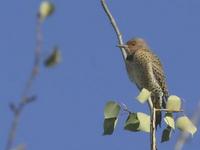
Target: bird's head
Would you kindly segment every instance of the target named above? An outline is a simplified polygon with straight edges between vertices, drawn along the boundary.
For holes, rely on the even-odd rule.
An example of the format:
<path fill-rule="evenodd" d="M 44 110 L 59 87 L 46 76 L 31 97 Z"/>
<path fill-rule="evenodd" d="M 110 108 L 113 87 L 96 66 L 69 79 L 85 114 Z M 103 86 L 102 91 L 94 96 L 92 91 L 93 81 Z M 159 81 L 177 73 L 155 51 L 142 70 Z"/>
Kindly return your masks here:
<path fill-rule="evenodd" d="M 129 40 L 126 44 L 122 45 L 119 45 L 119 47 L 124 48 L 126 50 L 127 54 L 130 54 L 128 55 L 133 54 L 139 49 L 144 49 L 142 48 L 147 49 L 148 49 L 147 43 L 141 38 L 136 38 Z"/>

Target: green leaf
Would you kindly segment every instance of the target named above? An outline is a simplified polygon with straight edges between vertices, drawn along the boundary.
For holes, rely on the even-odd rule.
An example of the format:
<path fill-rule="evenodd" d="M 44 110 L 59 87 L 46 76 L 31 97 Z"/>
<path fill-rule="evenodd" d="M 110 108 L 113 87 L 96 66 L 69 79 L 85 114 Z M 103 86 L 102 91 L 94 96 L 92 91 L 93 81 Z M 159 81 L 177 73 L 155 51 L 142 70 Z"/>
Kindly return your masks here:
<path fill-rule="evenodd" d="M 169 140 L 171 137 L 172 128 L 169 126 L 167 126 L 167 128 L 163 130 L 161 141 L 161 142 L 165 142 L 169 141 Z"/>
<path fill-rule="evenodd" d="M 140 103 L 145 103 L 147 101 L 151 94 L 151 92 L 144 88 L 143 88 L 139 94 L 136 98 Z"/>
<path fill-rule="evenodd" d="M 60 50 L 59 50 L 56 46 L 50 56 L 46 59 L 44 63 L 46 67 L 52 67 L 56 65 L 60 62 L 61 58 Z"/>
<path fill-rule="evenodd" d="M 124 129 L 130 131 L 134 131 L 134 132 L 138 131 L 138 128 L 140 123 L 137 117 L 137 113 L 133 113 L 129 114 L 129 115 L 125 123 L 125 125 Z"/>
<path fill-rule="evenodd" d="M 175 129 L 175 122 L 173 116 L 173 114 L 171 113 L 166 113 L 164 119 L 165 123 L 172 128 Z"/>
<path fill-rule="evenodd" d="M 181 108 L 181 100 L 178 96 L 172 95 L 170 97 L 169 95 L 169 99 L 168 97 L 166 108 L 170 111 L 170 110 L 173 111 L 179 111 Z"/>
<path fill-rule="evenodd" d="M 119 114 L 121 108 L 119 104 L 113 101 L 109 101 L 109 103 L 108 101 L 104 109 L 104 117 L 105 119 L 110 118 L 117 118 Z"/>
<path fill-rule="evenodd" d="M 144 113 L 140 112 L 138 112 L 137 115 L 137 117 L 140 123 L 139 126 L 138 130 L 146 132 L 150 132 L 150 116 Z"/>
<path fill-rule="evenodd" d="M 39 16 L 41 20 L 43 20 L 47 18 L 48 16 L 52 15 L 55 9 L 55 8 L 54 4 L 48 1 L 42 1 L 40 5 L 39 12 Z"/>
<path fill-rule="evenodd" d="M 104 109 L 104 131 L 103 135 L 111 135 L 113 132 L 117 123 L 118 118 L 117 120 L 117 118 L 119 114 L 121 108 L 119 104 L 113 101 L 109 101 L 109 103 L 108 101 Z"/>
<path fill-rule="evenodd" d="M 108 119 L 104 119 L 104 131 L 103 135 L 111 135 L 113 132 L 116 126 L 118 119 L 116 118 L 106 118 Z"/>
<path fill-rule="evenodd" d="M 150 132 L 150 116 L 146 114 L 139 112 L 137 113 L 132 113 L 129 115 L 127 120 L 126 121 L 124 129 L 125 127 L 125 130 L 134 131 L 134 132 L 139 131 Z"/>
<path fill-rule="evenodd" d="M 189 132 L 193 137 L 194 134 L 197 130 L 196 126 L 194 125 L 190 119 L 186 116 L 181 116 L 183 117 L 179 117 L 176 122 L 176 127 L 178 128 L 182 131 L 184 131 Z"/>

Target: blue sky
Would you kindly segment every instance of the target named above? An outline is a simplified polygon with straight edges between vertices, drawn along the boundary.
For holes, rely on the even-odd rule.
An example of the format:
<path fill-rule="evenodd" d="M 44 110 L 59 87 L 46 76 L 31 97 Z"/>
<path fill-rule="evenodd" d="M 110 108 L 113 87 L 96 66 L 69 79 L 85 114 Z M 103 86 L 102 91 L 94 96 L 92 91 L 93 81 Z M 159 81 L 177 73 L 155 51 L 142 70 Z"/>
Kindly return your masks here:
<path fill-rule="evenodd" d="M 134 85 L 129 81 L 120 51 L 116 46 L 117 40 L 114 32 L 106 16 L 101 7 L 99 0 L 89 0 L 85 1 L 77 0 L 70 1 L 62 0 L 54 0 L 56 7 L 56 11 L 54 15 L 46 20 L 43 25 L 44 41 L 42 56 L 43 59 L 47 56 L 54 45 L 59 45 L 62 52 L 62 63 L 53 69 L 46 69 L 42 64 L 40 74 L 31 92 L 38 95 L 37 101 L 27 107 L 22 115 L 15 144 L 25 143 L 29 150 L 39 150 L 46 149 L 50 150 L 59 149 L 81 150 L 82 149 L 94 149 L 98 150 L 107 149 L 113 149 L 118 150 L 123 149 L 130 150 L 136 147 L 144 150 L 149 148 L 149 135 L 145 133 L 132 133 L 123 130 L 123 122 L 127 116 L 120 116 L 120 120 L 115 133 L 111 136 L 102 136 L 103 130 L 102 126 L 103 122 L 103 110 L 105 103 L 109 100 L 114 100 L 125 103 L 133 111 L 149 112 L 147 106 L 139 104 L 135 99 L 138 91 Z M 200 11 L 200 0 L 167 0 L 163 1 L 157 0 L 152 1 L 146 0 L 121 0 L 115 1 L 107 0 L 111 10 L 117 21 L 125 41 L 133 37 L 141 37 L 145 39 L 153 50 L 162 60 L 167 77 L 170 94 L 175 94 L 183 98 L 185 113 L 190 116 L 195 109 L 200 99 L 199 87 L 200 83 L 199 57 L 200 53 L 200 41 L 199 37 L 200 33 L 200 21 L 199 17 Z M 8 103 L 12 101 L 18 101 L 26 80 L 32 67 L 35 44 L 35 16 L 40 0 L 30 1 L 25 0 L 15 1 L 2 0 L 0 7 L 1 28 L 0 29 L 0 47 L 1 51 L 0 60 L 1 76 L 0 83 L 0 149 L 4 149 L 8 130 L 13 116 L 8 107 Z M 169 143 L 158 144 L 159 148 L 163 150 L 167 150 L 172 149 L 180 132 L 178 130 L 172 135 L 172 139 Z M 200 136 L 198 131 L 192 140 L 191 139 L 184 149 L 197 149 L 200 145 L 199 140 Z M 158 132 L 158 142 L 160 136 L 160 132 Z"/>

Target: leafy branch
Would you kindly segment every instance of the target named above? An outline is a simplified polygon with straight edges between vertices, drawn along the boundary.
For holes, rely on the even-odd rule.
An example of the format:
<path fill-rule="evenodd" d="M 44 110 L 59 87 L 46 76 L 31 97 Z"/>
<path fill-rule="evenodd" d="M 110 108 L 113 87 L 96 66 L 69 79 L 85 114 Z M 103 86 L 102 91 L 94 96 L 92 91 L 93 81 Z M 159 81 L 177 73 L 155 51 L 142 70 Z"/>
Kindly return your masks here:
<path fill-rule="evenodd" d="M 161 142 L 165 142 L 169 140 L 171 136 L 171 133 L 172 129 L 175 130 L 175 126 L 182 131 L 189 133 L 192 135 L 196 133 L 197 129 L 187 116 L 184 115 L 179 117 L 175 121 L 172 114 L 174 113 L 183 112 L 183 111 L 180 106 L 181 106 L 181 102 L 180 98 L 174 95 L 170 95 L 168 99 L 166 109 L 157 109 L 153 108 L 150 116 L 147 114 L 140 112 L 133 112 L 129 110 L 128 111 L 126 106 L 125 110 L 121 105 L 116 102 L 112 101 L 109 101 L 106 105 L 104 111 L 104 135 L 110 135 L 113 133 L 117 123 L 121 109 L 124 111 L 129 112 L 124 127 L 124 129 L 129 131 L 136 132 L 141 131 L 145 132 L 150 133 L 150 138 L 151 142 L 150 149 L 152 150 L 157 150 L 156 141 L 155 117 L 156 111 L 162 111 L 166 112 L 164 119 L 166 125 L 167 125 L 166 129 L 164 129 Z M 145 90 L 142 90 L 137 98 L 139 102 L 143 101 L 143 103 L 149 101 L 150 104 L 151 102 L 150 98 L 152 96 L 146 93 L 147 89 L 143 89 Z M 144 99 L 145 97 L 146 101 Z"/>
<path fill-rule="evenodd" d="M 170 138 L 172 129 L 175 129 L 175 122 L 173 117 L 173 113 L 182 112 L 181 105 L 181 99 L 175 95 L 171 95 L 168 99 L 166 109 L 156 109 L 153 105 L 151 98 L 151 92 L 145 89 L 143 89 L 137 98 L 139 102 L 144 103 L 148 101 L 150 112 L 150 116 L 146 114 L 140 112 L 134 113 L 136 112 L 132 112 L 126 108 L 121 110 L 125 110 L 129 114 L 127 120 L 126 120 L 124 129 L 127 130 L 137 132 L 135 131 L 139 131 L 150 132 L 150 149 L 153 150 L 157 150 L 156 141 L 156 124 L 155 126 L 156 118 L 156 112 L 158 111 L 162 111 L 166 112 L 164 120 L 167 126 L 166 129 L 164 129 L 161 142 L 164 142 L 169 140 Z M 120 104 L 117 103 L 113 101 L 109 101 L 106 105 L 104 111 L 104 135 L 111 135 L 113 132 L 117 124 L 119 114 L 121 109 Z M 101 3 L 104 10 L 117 36 L 118 41 L 119 45 L 123 45 L 123 42 L 122 35 L 113 16 L 112 15 L 107 5 L 105 0 L 101 0 Z M 177 119 L 176 123 L 176 127 L 183 131 L 187 131 L 193 135 L 196 131 L 197 130 L 195 126 L 193 124 L 186 116 L 182 116 Z M 126 60 L 127 55 L 125 50 L 123 47 L 119 47 L 122 53 L 123 59 Z"/>

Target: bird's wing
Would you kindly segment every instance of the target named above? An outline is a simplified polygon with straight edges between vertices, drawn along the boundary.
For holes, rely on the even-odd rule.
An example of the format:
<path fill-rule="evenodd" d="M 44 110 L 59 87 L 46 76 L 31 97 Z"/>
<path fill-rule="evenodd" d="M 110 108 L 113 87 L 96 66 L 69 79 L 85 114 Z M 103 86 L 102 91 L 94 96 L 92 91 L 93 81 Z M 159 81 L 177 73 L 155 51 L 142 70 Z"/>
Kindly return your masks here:
<path fill-rule="evenodd" d="M 134 58 L 137 63 L 137 64 L 142 70 L 140 75 L 141 75 L 140 81 L 141 87 L 145 88 L 152 92 L 152 96 L 151 97 L 154 107 L 158 109 L 161 108 L 162 100 L 161 96 L 160 98 L 160 92 L 162 95 L 162 89 L 160 85 L 160 83 L 158 79 L 159 76 L 156 76 L 154 70 L 156 70 L 155 66 L 156 66 L 154 62 L 153 63 L 153 58 L 149 50 L 146 50 L 142 49 L 141 51 L 137 51 L 135 54 Z M 157 125 L 161 125 L 161 123 L 162 115 L 160 111 L 156 112 L 156 128 L 157 126 Z"/>
<path fill-rule="evenodd" d="M 165 78 L 165 76 L 162 65 L 158 57 L 149 50 L 141 49 L 143 50 L 138 50 L 135 54 L 134 59 L 137 59 L 134 61 L 138 62 L 138 66 L 139 64 L 143 69 L 143 78 L 147 79 L 147 81 L 143 82 L 143 86 L 141 87 L 145 87 L 150 91 L 156 88 L 162 89 L 161 90 L 165 98 L 169 97 L 168 96 L 168 92 L 166 83 Z M 152 84 L 154 86 L 148 86 Z"/>
<path fill-rule="evenodd" d="M 137 81 L 140 86 L 140 87 L 148 89 L 149 91 L 153 91 L 155 89 L 160 88 L 160 86 L 155 75 L 154 74 L 154 65 L 152 61 L 152 57 L 148 50 L 144 50 L 146 49 L 141 49 L 136 52 L 134 56 L 134 61 L 136 64 L 138 72 L 140 72 L 138 79 L 138 81 Z"/>
<path fill-rule="evenodd" d="M 156 79 L 158 83 L 162 89 L 163 95 L 165 99 L 165 102 L 167 98 L 169 94 L 168 95 L 167 83 L 166 85 L 166 80 L 162 65 L 158 57 L 154 54 L 152 54 L 152 58 L 153 58 L 152 60 L 153 72 Z"/>
<path fill-rule="evenodd" d="M 169 95 L 167 87 L 166 80 L 162 65 L 159 59 L 156 55 L 152 54 L 153 55 L 152 58 L 153 58 L 152 61 L 153 73 L 158 83 L 162 90 L 163 94 L 162 106 L 165 108 L 166 106 L 166 102 Z"/>

